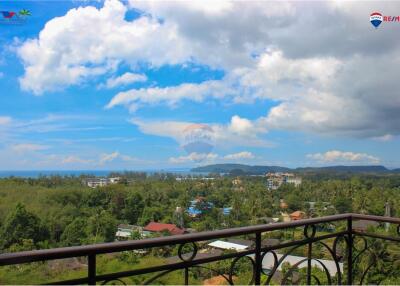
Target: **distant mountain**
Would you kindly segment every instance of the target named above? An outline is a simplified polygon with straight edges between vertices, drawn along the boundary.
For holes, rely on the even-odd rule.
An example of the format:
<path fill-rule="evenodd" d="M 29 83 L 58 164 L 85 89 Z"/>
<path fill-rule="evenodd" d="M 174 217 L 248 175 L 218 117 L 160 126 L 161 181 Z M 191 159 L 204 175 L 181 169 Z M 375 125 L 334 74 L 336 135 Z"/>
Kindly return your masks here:
<path fill-rule="evenodd" d="M 316 167 L 296 168 L 295 171 L 300 172 L 331 172 L 350 173 L 383 173 L 388 172 L 390 171 L 386 167 L 377 165 L 378 166 L 372 165 L 374 166 L 338 166 Z"/>
<path fill-rule="evenodd" d="M 241 164 L 216 164 L 212 165 L 209 165 L 201 167 L 199 167 L 191 169 L 192 172 L 197 172 L 220 173 L 229 173 L 233 172 L 237 173 L 240 169 L 243 173 L 252 174 L 263 174 L 267 172 L 287 172 L 292 170 L 290 169 L 285 167 L 273 166 L 252 166 Z"/>
<path fill-rule="evenodd" d="M 400 172 L 400 169 L 390 170 L 383 166 L 376 165 L 368 166 L 339 166 L 317 167 L 313 167 L 291 168 L 276 166 L 253 166 L 241 164 L 214 164 L 212 165 L 208 165 L 191 169 L 191 171 L 196 172 L 220 173 L 251 174 L 263 174 L 269 172 L 287 172 L 310 173 L 385 173 Z"/>

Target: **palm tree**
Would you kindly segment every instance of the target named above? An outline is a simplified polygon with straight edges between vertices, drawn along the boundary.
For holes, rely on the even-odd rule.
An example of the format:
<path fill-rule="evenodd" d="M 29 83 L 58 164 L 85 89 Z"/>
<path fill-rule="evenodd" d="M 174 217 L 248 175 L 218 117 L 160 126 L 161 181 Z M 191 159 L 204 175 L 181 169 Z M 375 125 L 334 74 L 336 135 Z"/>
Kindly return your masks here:
<path fill-rule="evenodd" d="M 25 16 L 31 16 L 31 12 L 30 11 L 26 9 L 21 9 L 23 10 L 19 11 L 19 15 L 27 17 Z"/>

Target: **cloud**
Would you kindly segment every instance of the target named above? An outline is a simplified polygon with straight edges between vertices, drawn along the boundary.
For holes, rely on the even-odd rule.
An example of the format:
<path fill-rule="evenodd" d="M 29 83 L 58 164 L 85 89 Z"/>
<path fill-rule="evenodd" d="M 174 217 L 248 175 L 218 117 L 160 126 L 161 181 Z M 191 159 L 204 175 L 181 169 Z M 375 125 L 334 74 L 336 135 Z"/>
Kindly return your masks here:
<path fill-rule="evenodd" d="M 124 86 L 134 83 L 147 81 L 147 77 L 145 76 L 146 75 L 127 72 L 127 73 L 122 74 L 121 76 L 109 78 L 105 84 L 100 87 L 104 86 L 110 89 L 112 88 Z"/>
<path fill-rule="evenodd" d="M 106 0 L 102 8 L 98 9 L 92 6 L 80 7 L 69 10 L 66 15 L 54 18 L 47 22 L 37 38 L 27 40 L 17 48 L 17 52 L 23 63 L 25 71 L 24 75 L 20 78 L 20 84 L 23 90 L 27 90 L 39 95 L 46 91 L 52 91 L 73 85 L 79 84 L 110 72 L 114 72 L 121 62 L 134 66 L 139 62 L 144 61 L 155 66 L 184 62 L 188 57 L 187 50 L 180 44 L 174 27 L 169 25 L 163 25 L 150 17 L 143 16 L 131 21 L 124 20 L 127 7 L 117 0 Z"/>
<path fill-rule="evenodd" d="M 99 161 L 100 166 L 101 165 L 105 165 L 103 164 L 110 162 L 114 160 L 120 156 L 120 153 L 118 152 L 114 152 L 107 154 L 108 153 L 101 154 Z"/>
<path fill-rule="evenodd" d="M 174 164 L 195 163 L 208 164 L 215 163 L 219 161 L 244 161 L 248 162 L 250 160 L 255 158 L 254 154 L 248 151 L 243 151 L 238 153 L 228 154 L 223 156 L 213 153 L 201 153 L 193 152 L 186 156 L 173 157 L 169 158 L 169 162 Z"/>
<path fill-rule="evenodd" d="M 20 79 L 21 87 L 36 94 L 87 82 L 101 75 L 112 75 L 112 79 L 117 79 L 119 65 L 136 67 L 142 64 L 150 68 L 172 65 L 184 66 L 189 63 L 223 71 L 224 75 L 221 80 L 208 80 L 198 83 L 183 82 L 172 86 L 157 86 L 125 90 L 116 94 L 107 105 L 107 109 L 119 105 L 126 106 L 132 113 L 143 106 L 164 105 L 174 107 L 188 100 L 202 102 L 211 99 L 236 104 L 267 102 L 273 105 L 264 116 L 250 122 L 243 120 L 238 124 L 252 125 L 265 130 L 293 130 L 323 135 L 365 138 L 375 138 L 391 134 L 395 136 L 400 134 L 400 98 L 397 93 L 400 88 L 397 72 L 399 64 L 400 37 L 393 37 L 396 27 L 390 23 L 378 31 L 364 20 L 373 10 L 393 11 L 397 9 L 396 3 L 387 1 L 367 2 L 363 5 L 352 3 L 292 1 L 264 1 L 247 3 L 240 1 L 222 1 L 217 4 L 206 1 L 129 1 L 129 6 L 115 0 L 107 0 L 100 9 L 90 6 L 72 9 L 64 16 L 55 18 L 46 23 L 38 37 L 24 41 L 16 50 L 23 63 L 25 73 Z M 216 134 L 226 139 L 228 134 L 238 134 L 239 130 L 215 125 Z M 125 20 L 125 14 L 129 9 L 133 9 L 141 15 L 133 21 Z M 371 46 L 371 39 L 380 44 Z M 252 138 L 253 144 L 258 139 Z"/>
<path fill-rule="evenodd" d="M 267 131 L 262 125 L 262 121 L 250 121 L 247 119 L 235 115 L 228 124 L 206 124 L 211 130 L 209 135 L 210 139 L 210 144 L 215 145 L 215 147 L 223 148 L 227 147 L 227 142 L 229 142 L 229 147 L 239 146 L 260 147 L 275 147 L 274 143 L 262 138 L 263 135 L 267 133 Z M 142 133 L 158 136 L 172 138 L 182 146 L 186 143 L 185 129 L 194 124 L 192 122 L 176 121 L 146 121 L 135 118 L 130 120 L 131 123 L 137 126 Z"/>
<path fill-rule="evenodd" d="M 111 108 L 117 105 L 123 105 L 128 107 L 131 111 L 135 111 L 139 106 L 144 105 L 166 104 L 172 107 L 181 101 L 188 99 L 197 102 L 201 102 L 208 97 L 217 98 L 222 98 L 231 94 L 235 94 L 238 92 L 224 84 L 222 81 L 209 80 L 211 81 L 206 81 L 199 84 L 186 83 L 175 86 L 167 87 L 163 88 L 157 87 L 134 89 L 118 93 L 108 104 L 105 108 Z"/>
<path fill-rule="evenodd" d="M 22 143 L 20 144 L 16 144 L 12 146 L 11 145 L 11 150 L 18 153 L 23 153 L 39 151 L 45 150 L 50 148 L 50 146 L 38 144 L 26 143 Z"/>
<path fill-rule="evenodd" d="M 98 162 L 99 165 L 104 165 L 108 163 L 112 162 L 116 160 L 120 160 L 124 162 L 133 163 L 149 163 L 149 161 L 144 160 L 131 156 L 119 153 L 118 151 L 115 151 L 111 153 L 105 153 L 101 154 L 99 159 Z"/>
<path fill-rule="evenodd" d="M 242 152 L 231 154 L 225 155 L 224 158 L 226 160 L 238 160 L 247 159 L 251 159 L 255 158 L 254 154 L 250 152 L 246 151 L 242 151 Z"/>
<path fill-rule="evenodd" d="M 12 122 L 12 118 L 7 116 L 0 116 L 0 126 L 8 125 Z"/>
<path fill-rule="evenodd" d="M 174 157 L 169 158 L 169 162 L 175 164 L 179 164 L 191 162 L 195 162 L 199 163 L 200 162 L 206 164 L 204 163 L 209 163 L 214 161 L 214 160 L 218 158 L 218 155 L 213 153 L 206 154 L 204 153 L 198 153 L 194 152 L 186 156 Z"/>
<path fill-rule="evenodd" d="M 332 150 L 324 153 L 320 153 L 310 154 L 307 155 L 307 158 L 321 162 L 326 163 L 338 162 L 341 163 L 367 163 L 378 164 L 381 160 L 377 157 L 364 153 L 345 152 L 336 150 Z"/>
<path fill-rule="evenodd" d="M 83 164 L 89 164 L 93 163 L 93 160 L 85 159 L 82 158 L 78 156 L 72 155 L 66 157 L 61 161 L 63 165 L 64 164 L 76 164 L 74 163 Z"/>

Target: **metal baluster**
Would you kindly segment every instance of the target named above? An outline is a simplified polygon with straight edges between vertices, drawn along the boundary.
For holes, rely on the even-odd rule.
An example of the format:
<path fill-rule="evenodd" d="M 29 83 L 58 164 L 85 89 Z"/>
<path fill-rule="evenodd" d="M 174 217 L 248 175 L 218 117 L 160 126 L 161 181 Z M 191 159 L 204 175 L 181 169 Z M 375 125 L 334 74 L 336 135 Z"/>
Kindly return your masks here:
<path fill-rule="evenodd" d="M 261 273 L 262 269 L 261 252 L 261 234 L 262 233 L 258 232 L 256 234 L 255 257 L 255 285 L 260 285 L 261 283 Z"/>
<path fill-rule="evenodd" d="M 184 277 L 185 275 L 185 280 L 184 285 L 189 285 L 189 271 L 188 267 L 185 267 L 185 272 Z"/>
<path fill-rule="evenodd" d="M 353 279 L 353 264 L 352 266 L 353 260 L 353 241 L 352 222 L 352 217 L 349 217 L 347 220 L 348 241 L 348 245 L 347 270 L 347 283 L 348 285 L 352 285 Z"/>
<path fill-rule="evenodd" d="M 309 243 L 308 244 L 308 252 L 307 259 L 308 257 L 307 266 L 307 285 L 311 285 L 311 278 L 312 266 L 311 262 L 312 250 L 312 242 L 311 242 Z"/>
<path fill-rule="evenodd" d="M 96 283 L 96 255 L 94 254 L 90 255 L 88 255 L 88 284 L 91 285 L 95 285 Z"/>

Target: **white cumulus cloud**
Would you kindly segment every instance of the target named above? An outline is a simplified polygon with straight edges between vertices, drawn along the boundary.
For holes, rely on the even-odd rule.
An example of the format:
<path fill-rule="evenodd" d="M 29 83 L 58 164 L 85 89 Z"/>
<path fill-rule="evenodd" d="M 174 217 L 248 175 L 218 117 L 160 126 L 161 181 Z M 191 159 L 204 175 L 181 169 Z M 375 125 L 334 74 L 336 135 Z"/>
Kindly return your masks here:
<path fill-rule="evenodd" d="M 146 75 L 127 72 L 127 73 L 122 74 L 121 76 L 109 78 L 104 85 L 108 88 L 112 88 L 124 86 L 130 84 L 137 82 L 143 82 L 147 80 L 147 79 Z"/>
<path fill-rule="evenodd" d="M 369 163 L 376 164 L 380 162 L 380 160 L 378 157 L 370 155 L 365 153 L 345 152 L 337 150 L 332 150 L 324 153 L 319 153 L 309 154 L 308 153 L 307 158 L 315 160 L 321 162 L 330 163 L 334 162 L 339 163 Z"/>

